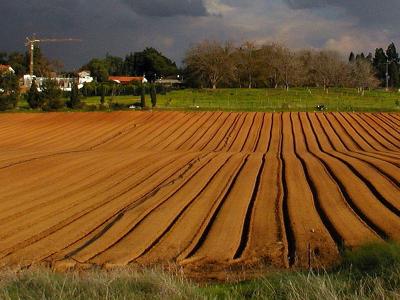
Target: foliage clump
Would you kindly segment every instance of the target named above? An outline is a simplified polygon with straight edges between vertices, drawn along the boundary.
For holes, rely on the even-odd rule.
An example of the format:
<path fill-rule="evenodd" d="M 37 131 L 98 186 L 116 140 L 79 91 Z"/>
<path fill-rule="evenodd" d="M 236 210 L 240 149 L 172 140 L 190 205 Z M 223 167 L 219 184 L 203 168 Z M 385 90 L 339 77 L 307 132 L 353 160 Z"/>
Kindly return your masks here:
<path fill-rule="evenodd" d="M 58 110 L 64 107 L 65 103 L 62 99 L 62 92 L 58 85 L 57 81 L 52 79 L 48 79 L 50 80 L 45 80 L 42 85 L 42 90 L 41 94 L 42 100 L 41 108 L 45 111 L 51 111 Z"/>
<path fill-rule="evenodd" d="M 66 102 L 67 107 L 73 109 L 78 109 L 82 107 L 82 103 L 81 102 L 79 89 L 77 81 L 74 81 L 71 88 L 70 97 L 69 101 Z"/>
<path fill-rule="evenodd" d="M 41 100 L 41 96 L 39 90 L 38 91 L 38 86 L 35 79 L 32 82 L 31 86 L 27 95 L 27 101 L 29 105 L 30 108 L 35 109 L 36 109 L 42 106 Z"/>
<path fill-rule="evenodd" d="M 0 75 L 0 111 L 16 108 L 20 95 L 19 83 L 16 75 L 11 72 L 6 72 Z"/>

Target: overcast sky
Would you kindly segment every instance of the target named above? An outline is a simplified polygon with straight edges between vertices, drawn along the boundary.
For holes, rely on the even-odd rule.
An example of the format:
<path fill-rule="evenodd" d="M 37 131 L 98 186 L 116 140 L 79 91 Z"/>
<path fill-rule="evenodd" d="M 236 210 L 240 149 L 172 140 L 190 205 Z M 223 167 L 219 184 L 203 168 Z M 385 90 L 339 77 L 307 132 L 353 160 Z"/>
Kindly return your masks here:
<path fill-rule="evenodd" d="M 192 44 L 204 39 L 229 40 L 237 42 L 252 40 L 259 42 L 279 42 L 293 48 L 327 48 L 337 50 L 347 55 L 351 51 L 373 51 L 377 47 L 386 47 L 391 40 L 400 45 L 400 0 L 67 0 L 0 0 L 0 51 L 23 51 L 25 37 L 34 33 L 41 37 L 69 37 L 80 38 L 84 41 L 80 43 L 63 43 L 43 44 L 42 48 L 47 56 L 63 61 L 67 69 L 79 67 L 93 57 L 102 57 L 108 52 L 113 55 L 123 56 L 127 53 L 143 49 L 148 46 L 153 46 L 180 64 L 185 52 Z"/>

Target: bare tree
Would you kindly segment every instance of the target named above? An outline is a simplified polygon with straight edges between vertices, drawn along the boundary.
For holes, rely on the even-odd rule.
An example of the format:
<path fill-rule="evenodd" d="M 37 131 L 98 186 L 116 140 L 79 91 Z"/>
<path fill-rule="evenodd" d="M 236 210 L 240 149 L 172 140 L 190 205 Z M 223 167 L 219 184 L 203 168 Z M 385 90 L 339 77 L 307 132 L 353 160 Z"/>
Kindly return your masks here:
<path fill-rule="evenodd" d="M 361 93 L 365 88 L 375 87 L 377 83 L 370 61 L 361 59 L 351 63 L 346 62 L 341 55 L 333 51 L 323 50 L 319 51 L 313 50 L 293 51 L 282 45 L 272 43 L 257 47 L 254 42 L 246 42 L 236 48 L 230 43 L 224 43 L 205 41 L 196 45 L 188 51 L 185 60 L 186 68 L 198 82 L 203 82 L 214 89 L 223 84 L 227 86 L 245 86 L 252 88 L 258 86 L 276 87 L 283 86 L 287 91 L 292 86 L 308 86 L 323 87 L 328 94 L 330 87 L 341 87 L 346 86 L 359 88 Z"/>
<path fill-rule="evenodd" d="M 300 81 L 300 65 L 296 54 L 289 49 L 279 44 L 268 44 L 262 46 L 260 50 L 260 57 L 258 64 L 263 67 L 260 72 L 259 77 L 265 84 L 277 88 L 280 84 L 288 90 L 290 86 L 295 85 Z"/>
<path fill-rule="evenodd" d="M 279 83 L 279 72 L 280 68 L 279 63 L 277 57 L 279 57 L 279 53 L 281 52 L 281 46 L 277 44 L 264 44 L 259 51 L 260 62 L 260 71 L 258 79 L 263 82 L 265 86 L 269 86 L 277 88 Z"/>
<path fill-rule="evenodd" d="M 188 69 L 192 70 L 198 76 L 204 79 L 214 90 L 222 82 L 232 80 L 234 71 L 233 54 L 234 48 L 231 43 L 228 42 L 224 44 L 214 41 L 210 41 L 206 40 L 194 46 L 187 53 L 184 62 Z"/>
<path fill-rule="evenodd" d="M 324 90 L 329 91 L 329 87 L 334 86 L 342 86 L 346 84 L 347 65 L 342 59 L 338 53 L 333 51 L 328 51 L 324 50 L 324 51 L 315 52 L 312 56 L 308 66 L 305 67 L 310 68 L 309 73 L 313 74 L 316 86 L 323 86 Z"/>
<path fill-rule="evenodd" d="M 260 70 L 260 63 L 259 65 L 260 59 L 259 50 L 256 46 L 254 42 L 246 41 L 235 51 L 235 56 L 236 74 L 240 87 L 243 80 L 247 84 L 248 88 L 254 87 L 256 78 Z"/>
<path fill-rule="evenodd" d="M 313 65 L 316 54 L 316 52 L 315 51 L 307 50 L 301 50 L 303 51 L 299 51 L 297 55 L 298 61 L 300 65 L 301 74 L 302 78 L 301 83 L 302 86 L 316 86 L 317 84 L 317 76 L 315 68 L 311 67 Z"/>
<path fill-rule="evenodd" d="M 300 81 L 300 75 L 299 77 L 301 67 L 298 58 L 296 54 L 286 47 L 282 47 L 278 57 L 277 56 L 279 75 L 280 73 L 280 79 L 286 90 L 289 90 L 290 86 L 298 85 Z"/>
<path fill-rule="evenodd" d="M 353 63 L 349 64 L 350 72 L 349 82 L 353 85 L 352 86 L 357 88 L 359 93 L 364 95 L 365 89 L 371 88 L 375 88 L 379 86 L 379 80 L 376 78 L 372 64 L 368 61 L 363 59 L 358 59 Z"/>

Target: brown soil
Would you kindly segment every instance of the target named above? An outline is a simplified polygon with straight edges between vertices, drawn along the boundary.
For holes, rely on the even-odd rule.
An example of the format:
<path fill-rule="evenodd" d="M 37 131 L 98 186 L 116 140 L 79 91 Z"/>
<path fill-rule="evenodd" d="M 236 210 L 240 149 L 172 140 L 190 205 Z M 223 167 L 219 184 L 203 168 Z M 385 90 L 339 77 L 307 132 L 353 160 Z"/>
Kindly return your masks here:
<path fill-rule="evenodd" d="M 353 248 L 369 241 L 400 240 L 400 118 L 399 114 L 299 113 L 253 113 L 117 112 L 113 113 L 86 113 L 4 114 L 0 116 L 0 249 L 0 267 L 26 267 L 43 264 L 58 269 L 98 267 L 113 268 L 128 265 L 178 264 L 195 277 L 221 278 L 235 271 L 253 274 L 264 269 L 326 267 L 338 261 L 340 252 L 347 248 Z"/>

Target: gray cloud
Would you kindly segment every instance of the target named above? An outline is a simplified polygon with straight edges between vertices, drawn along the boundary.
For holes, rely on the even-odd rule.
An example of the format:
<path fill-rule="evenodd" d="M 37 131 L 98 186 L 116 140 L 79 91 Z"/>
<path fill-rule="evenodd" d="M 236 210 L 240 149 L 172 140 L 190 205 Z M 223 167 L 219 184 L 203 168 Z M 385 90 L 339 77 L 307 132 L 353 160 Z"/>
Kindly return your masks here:
<path fill-rule="evenodd" d="M 180 15 L 189 16 L 207 16 L 207 11 L 202 0 L 122 0 L 130 6 L 132 10 L 139 14 L 150 16 L 167 17 Z"/>
<path fill-rule="evenodd" d="M 336 7 L 344 9 L 348 15 L 353 16 L 358 18 L 361 25 L 368 27 L 378 27 L 380 29 L 397 29 L 400 25 L 400 18 L 398 17 L 400 14 L 400 0 L 320 0 L 285 0 L 290 7 L 295 9 L 324 8 L 329 9 L 329 7 Z"/>
<path fill-rule="evenodd" d="M 400 1 L 395 0 L 311 0 L 105 0 L 0 0 L 0 51 L 24 51 L 25 37 L 35 33 L 41 37 L 74 37 L 83 39 L 82 43 L 42 44 L 42 51 L 51 58 L 63 61 L 68 69 L 79 67 L 93 57 L 102 57 L 108 52 L 113 55 L 123 56 L 132 51 L 138 51 L 150 46 L 155 47 L 179 63 L 188 47 L 202 39 L 233 40 L 238 42 L 249 39 L 261 42 L 278 41 L 295 48 L 311 47 L 316 48 L 328 47 L 339 50 L 345 53 L 352 49 L 356 51 L 372 51 L 376 46 L 385 47 L 390 40 L 399 41 L 400 15 Z"/>
<path fill-rule="evenodd" d="M 291 7 L 295 9 L 302 9 L 319 7 L 323 6 L 327 4 L 327 0 L 285 0 L 289 5 Z"/>

